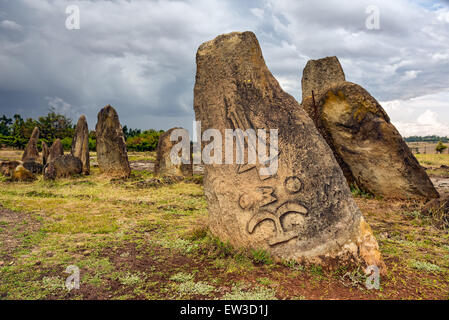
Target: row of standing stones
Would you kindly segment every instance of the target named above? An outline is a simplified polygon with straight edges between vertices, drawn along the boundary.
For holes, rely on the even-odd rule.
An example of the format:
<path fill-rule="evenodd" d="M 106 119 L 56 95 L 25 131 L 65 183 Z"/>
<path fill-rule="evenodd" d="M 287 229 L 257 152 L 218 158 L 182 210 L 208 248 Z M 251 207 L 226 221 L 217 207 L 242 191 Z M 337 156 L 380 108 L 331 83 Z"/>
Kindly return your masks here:
<path fill-rule="evenodd" d="M 36 179 L 35 174 L 43 173 L 44 179 L 51 180 L 58 178 L 68 177 L 79 174 L 90 175 L 89 134 L 86 118 L 83 114 L 78 120 L 72 142 L 70 154 L 65 155 L 62 144 L 60 139 L 56 139 L 49 149 L 45 142 L 42 142 L 42 157 L 40 157 L 38 149 L 39 129 L 35 127 L 23 154 L 21 162 L 16 161 L 2 162 L 1 167 L 2 173 L 10 175 L 13 181 L 27 181 Z M 123 132 L 116 111 L 109 105 L 100 110 L 98 117 L 98 121 L 96 127 L 98 164 L 101 171 L 109 175 L 126 178 L 130 176 L 131 170 L 129 164 Z"/>
<path fill-rule="evenodd" d="M 411 152 L 379 103 L 365 90 L 357 84 L 346 82 L 343 70 L 337 58 L 333 57 L 309 61 L 304 69 L 302 81 L 303 99 L 301 104 L 283 90 L 266 66 L 257 38 L 252 32 L 234 33 L 219 36 L 201 45 L 196 54 L 197 70 L 194 91 L 194 108 L 196 120 L 201 122 L 203 131 L 211 128 L 220 130 L 223 136 L 226 129 L 279 129 L 279 153 L 277 173 L 271 176 L 259 176 L 258 171 L 260 165 L 204 165 L 204 191 L 208 205 L 210 230 L 217 237 L 237 247 L 264 248 L 276 259 L 319 264 L 332 268 L 341 263 L 354 262 L 377 266 L 384 275 L 386 269 L 376 239 L 349 191 L 351 183 L 372 194 L 387 198 L 416 199 L 433 199 L 439 196 L 428 176 Z M 98 164 L 101 172 L 124 178 L 129 177 L 131 172 L 123 133 L 117 113 L 110 105 L 99 111 L 96 128 Z M 61 141 L 56 141 L 50 149 L 43 144 L 44 177 L 54 178 L 79 173 L 89 174 L 88 132 L 86 119 L 83 115 L 78 121 L 70 155 L 63 156 Z M 175 142 L 169 140 L 174 127 L 159 137 L 155 174 L 189 176 L 193 171 L 192 165 L 174 165 L 170 159 L 170 152 Z M 17 167 L 34 169 L 29 163 L 38 161 L 37 141 L 39 132 L 35 130 L 24 152 L 23 165 Z"/>

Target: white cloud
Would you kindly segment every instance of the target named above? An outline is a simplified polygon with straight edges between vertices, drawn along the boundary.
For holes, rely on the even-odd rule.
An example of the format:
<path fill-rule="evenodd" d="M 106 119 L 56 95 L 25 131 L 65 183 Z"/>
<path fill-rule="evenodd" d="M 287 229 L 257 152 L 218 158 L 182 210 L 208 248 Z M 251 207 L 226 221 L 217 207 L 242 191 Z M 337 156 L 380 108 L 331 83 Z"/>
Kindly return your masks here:
<path fill-rule="evenodd" d="M 13 21 L 7 20 L 3 20 L 0 24 L 0 25 L 2 28 L 16 31 L 20 31 L 22 30 L 22 26 L 17 23 Z"/>
<path fill-rule="evenodd" d="M 415 79 L 421 71 L 419 70 L 409 70 L 404 73 L 405 74 L 401 77 L 401 81 L 406 81 Z"/>
<path fill-rule="evenodd" d="M 403 136 L 420 135 L 436 135 L 449 136 L 449 115 L 447 111 L 449 104 L 449 93 L 439 93 L 410 99 L 400 100 L 400 99 L 388 101 L 380 102 L 383 107 L 390 117 L 391 121 Z"/>
<path fill-rule="evenodd" d="M 440 118 L 438 114 L 430 110 L 427 110 L 419 116 L 415 122 L 406 123 L 400 122 L 393 123 L 401 134 L 406 137 L 409 136 L 422 135 L 420 136 L 430 135 L 449 136 L 449 126 L 440 122 Z"/>
<path fill-rule="evenodd" d="M 264 10 L 259 8 L 253 8 L 249 10 L 251 11 L 250 12 L 255 16 L 261 19 L 263 18 L 264 14 Z"/>

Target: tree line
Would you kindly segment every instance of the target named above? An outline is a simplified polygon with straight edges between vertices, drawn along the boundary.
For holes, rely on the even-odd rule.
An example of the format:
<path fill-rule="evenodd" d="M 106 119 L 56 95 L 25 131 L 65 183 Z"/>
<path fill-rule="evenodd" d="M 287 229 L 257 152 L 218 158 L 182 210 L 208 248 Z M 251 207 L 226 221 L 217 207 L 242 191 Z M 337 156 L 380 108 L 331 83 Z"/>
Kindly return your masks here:
<path fill-rule="evenodd" d="M 27 118 L 25 121 L 20 114 L 15 114 L 11 119 L 4 115 L 0 119 L 0 147 L 10 147 L 18 149 L 24 149 L 35 127 L 39 128 L 40 134 L 38 146 L 40 150 L 43 142 L 50 146 L 56 139 L 60 138 L 65 151 L 70 149 L 75 129 L 75 125 L 72 120 L 64 115 L 57 113 L 54 109 L 50 109 L 47 115 L 42 116 L 37 119 Z M 151 129 L 143 131 L 139 129 L 128 128 L 125 124 L 123 131 L 125 137 L 128 150 L 135 151 L 152 151 L 156 149 L 159 137 L 164 131 L 162 130 L 158 131 Z M 89 149 L 94 152 L 96 148 L 96 139 L 95 130 L 89 131 Z"/>
<path fill-rule="evenodd" d="M 449 138 L 447 137 L 442 137 L 434 135 L 430 135 L 432 136 L 412 136 L 404 138 L 405 141 L 408 142 L 426 142 L 437 143 L 440 141 L 444 143 L 448 143 L 449 142 Z"/>

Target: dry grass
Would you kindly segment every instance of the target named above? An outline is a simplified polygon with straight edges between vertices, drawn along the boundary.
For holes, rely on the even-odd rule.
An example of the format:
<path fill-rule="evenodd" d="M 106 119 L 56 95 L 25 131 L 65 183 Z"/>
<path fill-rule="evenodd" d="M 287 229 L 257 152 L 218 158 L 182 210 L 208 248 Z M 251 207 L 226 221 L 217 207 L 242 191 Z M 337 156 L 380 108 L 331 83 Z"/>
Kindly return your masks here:
<path fill-rule="evenodd" d="M 296 299 L 449 299 L 449 237 L 447 231 L 435 229 L 427 219 L 419 214 L 419 203 L 407 202 L 395 202 L 357 197 L 356 201 L 374 230 L 388 268 L 388 275 L 381 280 L 381 290 L 365 290 L 363 271 L 343 266 L 337 270 L 328 271 L 312 266 L 302 266 L 292 262 L 274 264 L 265 252 L 237 250 L 211 237 L 206 228 L 207 209 L 202 186 L 191 182 L 181 182 L 142 188 L 137 183 L 153 177 L 151 173 L 133 171 L 133 177 L 126 181 L 111 181 L 93 168 L 91 176 L 47 182 L 40 179 L 32 183 L 12 183 L 0 178 L 0 203 L 15 215 L 15 220 L 0 221 L 0 299 L 197 299 L 230 297 Z M 61 286 L 68 275 L 64 271 L 68 265 L 77 265 L 81 271 L 81 289 L 68 292 Z M 152 154 L 131 154 L 137 158 L 148 160 Z"/>

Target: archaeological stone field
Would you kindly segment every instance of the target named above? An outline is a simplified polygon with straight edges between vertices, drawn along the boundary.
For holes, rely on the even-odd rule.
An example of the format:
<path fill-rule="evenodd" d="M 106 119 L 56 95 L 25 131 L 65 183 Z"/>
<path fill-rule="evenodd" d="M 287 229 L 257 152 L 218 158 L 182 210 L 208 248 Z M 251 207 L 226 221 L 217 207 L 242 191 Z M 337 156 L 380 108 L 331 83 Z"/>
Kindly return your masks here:
<path fill-rule="evenodd" d="M 48 128 L 38 121 L 29 131 L 24 148 L 2 146 L 0 150 L 0 299 L 223 299 L 227 300 L 278 299 L 368 299 L 447 298 L 449 291 L 448 227 L 449 161 L 443 153 L 433 158 L 412 152 L 380 103 L 361 85 L 347 81 L 345 72 L 337 56 L 316 58 L 296 67 L 298 85 L 302 90 L 301 102 L 284 90 L 269 68 L 255 33 L 247 31 L 222 34 L 200 44 L 196 51 L 192 109 L 197 125 L 195 136 L 174 121 L 164 130 L 130 131 L 123 119 L 127 119 L 126 106 L 115 105 L 97 106 L 95 120 L 81 113 L 69 128 L 69 136 L 48 136 Z M 64 282 L 71 269 L 82 274 L 77 283 Z"/>

